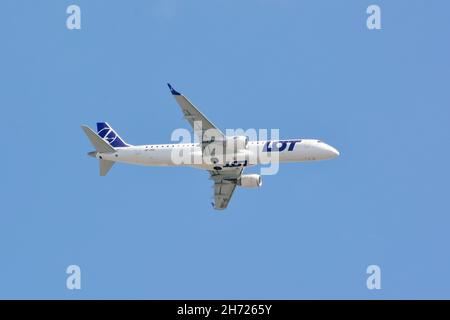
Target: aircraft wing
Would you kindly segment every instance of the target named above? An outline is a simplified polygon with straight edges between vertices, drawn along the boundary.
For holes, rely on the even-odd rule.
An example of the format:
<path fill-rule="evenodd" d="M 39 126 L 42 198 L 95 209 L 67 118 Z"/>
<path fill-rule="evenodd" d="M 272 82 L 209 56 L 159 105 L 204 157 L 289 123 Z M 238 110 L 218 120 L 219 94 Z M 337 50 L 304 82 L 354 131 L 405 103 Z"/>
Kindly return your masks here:
<path fill-rule="evenodd" d="M 216 141 L 222 141 L 225 139 L 225 135 L 204 116 L 186 97 L 178 92 L 169 84 L 167 84 L 172 94 L 181 108 L 185 119 L 188 121 L 194 130 L 194 132 L 198 135 L 199 141 L 202 141 L 202 143 Z"/>
<path fill-rule="evenodd" d="M 210 172 L 210 179 L 214 181 L 214 204 L 213 202 L 214 209 L 221 210 L 225 209 L 230 201 L 237 184 L 237 182 L 241 175 L 244 168 L 225 168 L 219 171 L 217 170 L 208 171 Z"/>
<path fill-rule="evenodd" d="M 178 92 L 169 84 L 168 85 L 169 89 L 179 105 L 185 118 L 189 122 L 202 144 L 204 153 L 207 146 L 215 141 L 225 141 L 225 135 L 194 106 L 186 97 Z M 241 176 L 243 168 L 236 167 L 232 168 L 224 168 L 221 170 L 209 170 L 210 175 L 210 179 L 214 181 L 214 201 L 213 205 L 215 209 L 222 210 L 226 208 L 233 194 L 239 179 Z"/>

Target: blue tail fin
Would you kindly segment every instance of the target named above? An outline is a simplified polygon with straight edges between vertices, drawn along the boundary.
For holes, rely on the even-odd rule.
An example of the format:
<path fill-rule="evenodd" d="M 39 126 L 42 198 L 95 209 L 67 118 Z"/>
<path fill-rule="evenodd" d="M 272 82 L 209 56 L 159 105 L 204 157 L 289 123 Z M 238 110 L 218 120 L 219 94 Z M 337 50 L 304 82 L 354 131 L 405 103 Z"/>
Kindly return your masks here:
<path fill-rule="evenodd" d="M 130 146 L 126 143 L 124 141 L 112 128 L 108 123 L 104 122 L 98 122 L 97 125 L 97 134 L 103 139 L 108 142 L 111 146 L 115 148 L 118 147 L 128 147 Z"/>

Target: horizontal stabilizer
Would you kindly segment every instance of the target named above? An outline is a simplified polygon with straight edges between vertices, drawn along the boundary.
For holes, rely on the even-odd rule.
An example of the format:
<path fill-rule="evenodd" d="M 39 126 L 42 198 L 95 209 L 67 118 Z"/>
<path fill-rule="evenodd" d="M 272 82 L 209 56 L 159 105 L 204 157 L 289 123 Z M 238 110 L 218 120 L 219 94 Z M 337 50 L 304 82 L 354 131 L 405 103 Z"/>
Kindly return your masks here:
<path fill-rule="evenodd" d="M 106 176 L 106 175 L 111 168 L 114 164 L 115 162 L 107 160 L 102 160 L 102 158 L 99 162 L 100 166 L 100 176 Z"/>
<path fill-rule="evenodd" d="M 111 153 L 115 152 L 115 150 L 109 143 L 104 140 L 96 133 L 91 129 L 87 126 L 83 125 L 81 127 L 93 146 L 94 146 L 97 152 L 104 153 Z"/>

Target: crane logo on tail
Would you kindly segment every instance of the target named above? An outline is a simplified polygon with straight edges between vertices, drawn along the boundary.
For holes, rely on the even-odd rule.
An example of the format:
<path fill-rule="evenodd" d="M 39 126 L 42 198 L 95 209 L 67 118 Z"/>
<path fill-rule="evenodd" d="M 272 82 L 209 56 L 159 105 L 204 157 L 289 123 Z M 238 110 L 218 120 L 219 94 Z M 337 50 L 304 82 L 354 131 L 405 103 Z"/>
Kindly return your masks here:
<path fill-rule="evenodd" d="M 123 141 L 117 133 L 110 127 L 108 123 L 104 122 L 100 122 L 98 123 L 97 124 L 97 134 L 103 139 L 107 142 L 113 147 L 128 147 L 129 145 Z"/>

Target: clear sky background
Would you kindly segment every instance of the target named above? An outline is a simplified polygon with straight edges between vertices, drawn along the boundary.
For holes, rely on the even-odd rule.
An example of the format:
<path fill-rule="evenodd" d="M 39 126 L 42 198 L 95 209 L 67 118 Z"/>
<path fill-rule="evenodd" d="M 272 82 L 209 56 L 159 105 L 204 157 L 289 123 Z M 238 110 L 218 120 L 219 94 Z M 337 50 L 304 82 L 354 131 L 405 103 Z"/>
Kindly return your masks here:
<path fill-rule="evenodd" d="M 450 1 L 371 0 L 159 1 L 33 1 L 2 0 L 0 15 L 0 90 L 2 153 L 0 248 L 0 298 L 335 298 L 450 298 L 449 204 L 450 108 L 450 31 Z M 212 184 L 206 172 L 190 168 L 155 168 L 117 164 L 106 177 L 98 177 L 98 162 L 85 154 L 93 149 L 80 129 L 80 123 L 94 127 L 96 121 L 108 121 L 129 144 L 167 143 L 174 128 L 189 128 L 165 83 L 170 82 L 221 128 L 279 128 L 282 138 L 319 138 L 341 150 L 341 157 L 331 161 L 283 165 L 278 175 L 265 177 L 262 189 L 237 189 L 227 211 L 219 212 L 211 209 Z M 369 31 L 366 26 L 366 7 L 377 3 L 382 9 L 382 31 Z M 66 7 L 72 3 L 82 7 L 82 30 L 66 29 Z M 66 268 L 75 263 L 82 269 L 82 290 L 66 290 Z M 366 289 L 366 267 L 373 264 L 382 267 L 382 290 Z"/>

